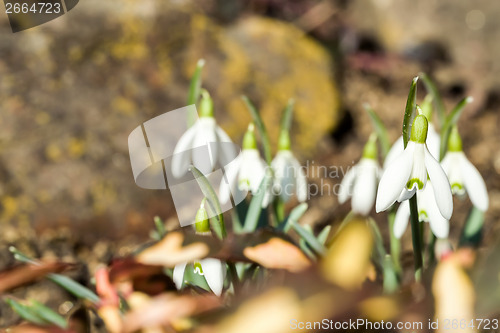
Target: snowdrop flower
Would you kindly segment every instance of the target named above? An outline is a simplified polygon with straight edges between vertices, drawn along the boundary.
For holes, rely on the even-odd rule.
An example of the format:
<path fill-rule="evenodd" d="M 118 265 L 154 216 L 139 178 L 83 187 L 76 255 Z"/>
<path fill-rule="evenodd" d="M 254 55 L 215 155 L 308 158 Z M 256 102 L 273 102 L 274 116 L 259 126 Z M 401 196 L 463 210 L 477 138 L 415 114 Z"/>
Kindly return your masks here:
<path fill-rule="evenodd" d="M 178 178 L 183 176 L 187 172 L 190 165 L 192 164 L 204 174 L 207 174 L 214 170 L 215 165 L 218 161 L 223 164 L 224 159 L 229 160 L 234 154 L 234 149 L 229 145 L 220 145 L 224 142 L 233 143 L 226 132 L 217 125 L 213 113 L 213 102 L 207 91 L 202 91 L 202 99 L 200 103 L 200 117 L 195 124 L 188 129 L 180 138 L 174 150 L 173 154 L 171 167 L 173 176 Z M 198 147 L 208 147 L 208 161 L 206 152 Z"/>
<path fill-rule="evenodd" d="M 283 202 L 288 202 L 293 195 L 296 194 L 297 198 L 301 203 L 307 200 L 307 181 L 306 176 L 300 164 L 291 151 L 290 139 L 288 131 L 281 130 L 278 145 L 278 151 L 271 164 L 274 171 L 273 194 L 280 197 Z"/>
<path fill-rule="evenodd" d="M 462 142 L 456 126 L 454 126 L 451 132 L 448 143 L 448 150 L 441 164 L 448 177 L 451 187 L 452 193 L 458 195 L 463 195 L 467 192 L 474 206 L 483 212 L 487 210 L 489 205 L 489 199 L 485 183 L 479 172 L 467 158 L 462 150 Z"/>
<path fill-rule="evenodd" d="M 419 218 L 420 222 L 429 222 L 432 233 L 438 238 L 447 238 L 449 231 L 449 221 L 442 216 L 436 202 L 432 185 L 430 181 L 428 181 L 425 187 L 417 198 L 417 203 Z M 399 239 L 404 233 L 407 227 L 410 215 L 409 201 L 403 201 L 399 207 L 396 213 L 394 225 L 394 236 Z"/>
<path fill-rule="evenodd" d="M 350 197 L 352 197 L 352 211 L 358 214 L 364 215 L 368 215 L 372 208 L 375 201 L 377 184 L 381 171 L 377 161 L 377 155 L 376 136 L 372 135 L 366 145 L 365 145 L 362 157 L 358 164 L 354 166 L 346 173 L 340 185 L 339 198 L 339 203 L 342 204 Z"/>
<path fill-rule="evenodd" d="M 426 143 L 429 151 L 434 158 L 439 161 L 440 156 L 440 137 L 431 121 L 428 124 L 428 130 Z M 404 145 L 403 136 L 400 136 L 397 141 L 393 144 L 386 157 L 384 163 L 384 170 L 389 165 L 402 153 L 404 149 Z M 422 108 L 420 110 L 426 118 L 430 120 L 432 116 L 432 97 L 427 96 L 422 104 Z"/>
<path fill-rule="evenodd" d="M 257 143 L 255 135 L 255 126 L 251 122 L 243 139 L 243 147 L 242 151 L 238 157 L 225 167 L 227 180 L 223 178 L 219 187 L 219 199 L 223 204 L 229 201 L 231 192 L 238 191 L 246 192 L 250 191 L 254 195 L 256 195 L 267 171 L 267 164 L 263 161 L 257 148 Z M 270 200 L 270 193 L 265 195 L 262 207 L 267 207 Z"/>
<path fill-rule="evenodd" d="M 451 191 L 449 183 L 445 173 L 438 162 L 431 154 L 427 148 L 426 143 L 428 128 L 428 123 L 427 118 L 423 115 L 419 114 L 415 118 L 412 125 L 410 139 L 406 148 L 385 170 L 380 181 L 377 194 L 376 205 L 376 212 L 387 210 L 396 200 L 401 201 L 409 199 L 418 191 L 423 191 L 426 185 L 428 175 L 432 182 L 434 195 L 439 211 L 444 218 L 449 220 L 452 214 L 453 206 Z"/>
<path fill-rule="evenodd" d="M 217 259 L 211 258 L 206 258 L 194 263 L 193 264 L 194 273 L 204 276 L 205 279 L 208 285 L 215 295 L 220 296 L 222 292 L 226 272 L 224 263 Z M 208 215 L 204 207 L 205 200 L 204 199 L 196 215 L 195 224 L 196 234 L 211 235 L 210 231 L 210 227 L 208 219 Z M 182 288 L 184 281 L 184 275 L 187 263 L 179 264 L 174 267 L 173 276 L 173 280 L 178 290 Z"/>

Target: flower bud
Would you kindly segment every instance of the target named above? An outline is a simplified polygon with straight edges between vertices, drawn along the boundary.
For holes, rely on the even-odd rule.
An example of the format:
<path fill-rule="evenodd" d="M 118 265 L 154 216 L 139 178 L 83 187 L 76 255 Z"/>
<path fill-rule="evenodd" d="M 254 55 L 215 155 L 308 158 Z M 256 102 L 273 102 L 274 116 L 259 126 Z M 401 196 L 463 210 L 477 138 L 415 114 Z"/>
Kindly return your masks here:
<path fill-rule="evenodd" d="M 410 141 L 411 141 L 422 144 L 426 142 L 428 129 L 428 123 L 427 119 L 424 115 L 420 114 L 415 117 L 411 130 Z"/>
<path fill-rule="evenodd" d="M 373 133 L 370 137 L 367 143 L 365 144 L 362 157 L 365 158 L 376 160 L 378 154 L 378 150 L 376 142 L 376 134 Z"/>
<path fill-rule="evenodd" d="M 255 127 L 253 123 L 250 123 L 246 132 L 243 138 L 243 149 L 257 149 L 257 143 L 255 135 Z"/>
<path fill-rule="evenodd" d="M 284 151 L 289 150 L 291 149 L 291 145 L 289 133 L 287 130 L 281 130 L 280 133 L 278 143 L 278 151 Z"/>
<path fill-rule="evenodd" d="M 213 117 L 213 101 L 210 96 L 210 95 L 207 91 L 203 89 L 201 95 L 202 93 L 202 98 L 200 102 L 200 117 Z"/>
<path fill-rule="evenodd" d="M 209 233 L 210 231 L 210 226 L 207 212 L 204 206 L 206 199 L 203 199 L 203 200 L 198 211 L 197 212 L 195 219 L 195 229 L 197 233 Z"/>
<path fill-rule="evenodd" d="M 453 126 L 453 127 L 450 134 L 448 142 L 448 150 L 451 152 L 461 152 L 462 150 L 462 141 L 460 136 L 458 132 L 457 126 Z"/>

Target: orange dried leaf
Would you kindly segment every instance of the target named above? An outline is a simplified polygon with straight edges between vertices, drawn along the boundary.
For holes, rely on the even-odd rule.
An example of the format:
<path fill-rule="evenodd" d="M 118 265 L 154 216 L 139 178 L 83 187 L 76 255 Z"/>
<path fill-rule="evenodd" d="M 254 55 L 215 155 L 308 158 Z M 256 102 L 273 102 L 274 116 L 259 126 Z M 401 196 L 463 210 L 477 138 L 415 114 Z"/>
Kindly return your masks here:
<path fill-rule="evenodd" d="M 248 247 L 243 250 L 244 255 L 251 260 L 267 268 L 276 269 L 284 269 L 293 272 L 297 272 L 302 271 L 311 265 L 310 261 L 298 247 L 280 238 L 275 237 L 264 243 L 252 247 Z"/>

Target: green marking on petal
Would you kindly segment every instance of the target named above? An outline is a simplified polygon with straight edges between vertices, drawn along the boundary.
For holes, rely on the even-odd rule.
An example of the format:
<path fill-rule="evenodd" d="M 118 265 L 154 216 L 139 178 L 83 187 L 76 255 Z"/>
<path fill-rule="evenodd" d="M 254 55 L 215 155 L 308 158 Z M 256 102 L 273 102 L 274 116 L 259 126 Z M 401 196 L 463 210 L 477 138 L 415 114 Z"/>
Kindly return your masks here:
<path fill-rule="evenodd" d="M 427 212 L 424 210 L 420 210 L 419 215 L 419 220 L 422 221 L 428 221 L 429 219 Z"/>
<path fill-rule="evenodd" d="M 461 195 L 465 193 L 465 189 L 463 185 L 464 184 L 456 183 L 452 183 L 451 186 L 452 193 L 455 194 Z"/>
<path fill-rule="evenodd" d="M 242 190 L 249 189 L 250 185 L 250 183 L 248 179 L 241 179 L 240 181 L 239 179 L 238 186 L 240 190 Z"/>
<path fill-rule="evenodd" d="M 194 273 L 202 276 L 204 275 L 202 267 L 200 262 L 196 262 L 194 264 L 193 263 Z"/>
<path fill-rule="evenodd" d="M 414 184 L 416 183 L 419 190 L 422 190 L 424 188 L 424 184 L 420 179 L 416 178 L 412 178 L 407 182 L 406 187 L 409 191 L 410 190 L 412 189 Z"/>

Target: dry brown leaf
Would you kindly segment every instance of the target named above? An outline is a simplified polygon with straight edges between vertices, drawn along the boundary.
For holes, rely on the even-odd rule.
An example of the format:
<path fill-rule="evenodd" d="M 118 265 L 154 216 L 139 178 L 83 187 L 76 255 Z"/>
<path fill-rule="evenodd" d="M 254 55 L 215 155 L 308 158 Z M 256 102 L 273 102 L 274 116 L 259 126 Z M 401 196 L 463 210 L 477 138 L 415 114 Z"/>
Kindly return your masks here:
<path fill-rule="evenodd" d="M 274 269 L 284 269 L 293 272 L 298 272 L 310 267 L 311 262 L 298 247 L 280 238 L 275 237 L 266 242 L 253 247 L 248 247 L 243 250 L 244 255 L 251 260 L 267 268 Z"/>
<path fill-rule="evenodd" d="M 332 241 L 332 245 L 323 259 L 321 263 L 321 267 L 322 275 L 329 281 L 350 290 L 359 288 L 369 274 L 371 264 L 370 259 L 373 246 L 373 237 L 370 229 L 363 220 L 353 220 L 341 229 Z"/>
<path fill-rule="evenodd" d="M 161 241 L 143 251 L 136 257 L 138 262 L 149 265 L 158 265 L 172 268 L 176 265 L 181 263 L 190 262 L 204 258 L 209 254 L 209 247 L 205 244 L 201 242 L 192 243 L 186 246 L 183 246 L 184 235 L 180 232 L 171 232 L 164 237 Z"/>
<path fill-rule="evenodd" d="M 173 293 L 168 293 L 148 299 L 142 298 L 135 304 L 136 308 L 127 314 L 124 319 L 124 332 L 133 332 L 143 328 L 153 328 L 170 324 L 176 320 L 198 314 L 219 307 L 221 303 L 218 297 L 211 295 L 194 296 L 188 295 L 183 295 L 179 296 Z"/>
<path fill-rule="evenodd" d="M 34 282 L 48 274 L 61 272 L 75 265 L 58 262 L 49 262 L 47 263 L 41 263 L 37 265 L 29 264 L 22 265 L 11 268 L 0 273 L 0 293 L 13 289 L 20 286 Z"/>

